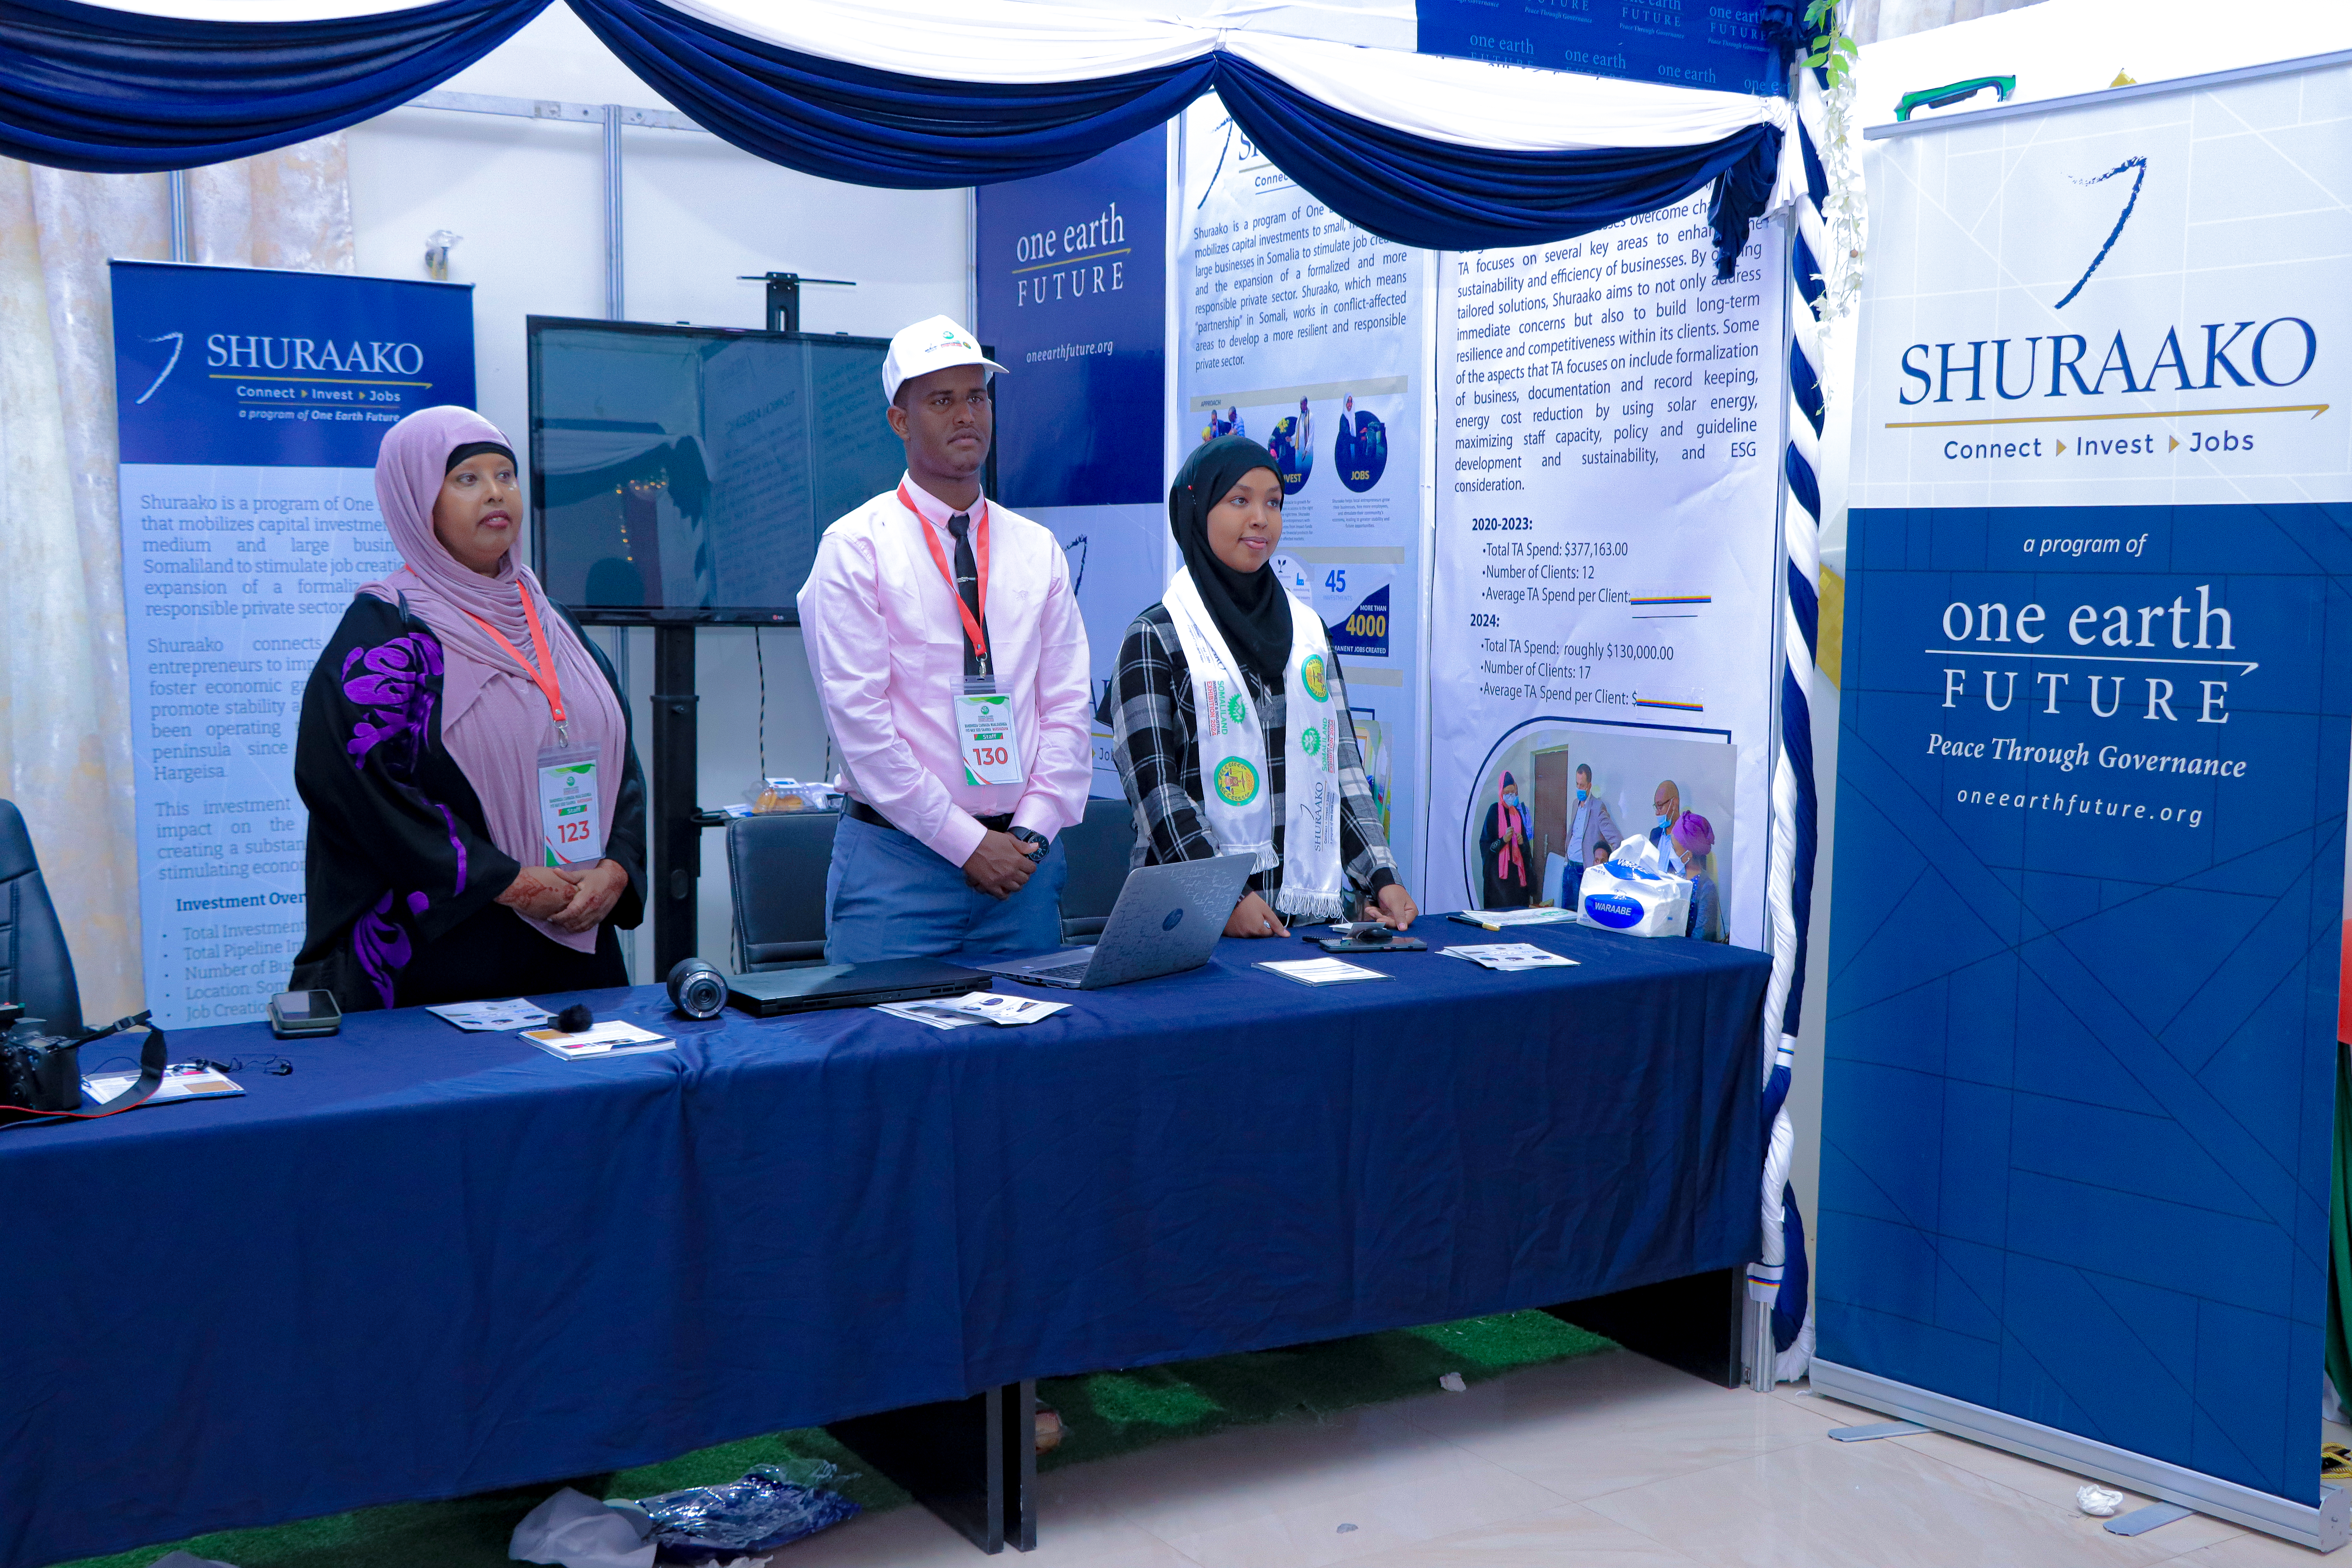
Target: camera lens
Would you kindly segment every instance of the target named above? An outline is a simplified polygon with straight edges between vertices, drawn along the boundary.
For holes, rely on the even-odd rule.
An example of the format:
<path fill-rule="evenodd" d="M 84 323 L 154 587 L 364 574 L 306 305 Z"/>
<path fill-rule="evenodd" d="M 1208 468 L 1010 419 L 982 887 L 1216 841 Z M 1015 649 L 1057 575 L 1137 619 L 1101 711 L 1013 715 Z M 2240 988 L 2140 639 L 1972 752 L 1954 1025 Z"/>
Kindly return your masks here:
<path fill-rule="evenodd" d="M 724 978 L 715 967 L 698 956 L 680 960 L 667 976 L 667 986 L 673 1003 L 684 1016 L 699 1019 L 714 1017 L 723 1009 L 729 994 Z"/>

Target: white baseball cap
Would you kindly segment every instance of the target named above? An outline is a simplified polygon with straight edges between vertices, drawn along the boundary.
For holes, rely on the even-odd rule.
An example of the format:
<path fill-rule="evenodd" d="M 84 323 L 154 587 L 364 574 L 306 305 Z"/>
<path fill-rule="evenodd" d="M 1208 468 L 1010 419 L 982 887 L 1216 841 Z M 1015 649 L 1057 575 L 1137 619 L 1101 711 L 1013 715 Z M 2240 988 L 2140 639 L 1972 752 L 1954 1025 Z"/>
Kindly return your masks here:
<path fill-rule="evenodd" d="M 887 402 L 895 402 L 897 392 L 905 381 L 945 368 L 966 364 L 980 364 L 992 373 L 1003 373 L 1006 367 L 986 358 L 974 338 L 954 321 L 944 315 L 937 315 L 904 328 L 893 337 L 881 372 Z"/>

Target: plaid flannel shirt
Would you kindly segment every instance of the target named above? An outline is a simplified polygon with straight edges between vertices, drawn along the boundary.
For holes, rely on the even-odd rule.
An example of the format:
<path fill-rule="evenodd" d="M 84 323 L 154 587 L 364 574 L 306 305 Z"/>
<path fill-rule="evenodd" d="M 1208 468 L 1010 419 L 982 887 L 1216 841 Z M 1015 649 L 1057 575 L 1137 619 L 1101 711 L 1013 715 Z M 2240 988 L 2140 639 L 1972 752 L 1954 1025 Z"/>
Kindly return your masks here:
<path fill-rule="evenodd" d="M 1138 838 L 1132 864 L 1148 865 L 1212 858 L 1221 852 L 1202 818 L 1193 685 L 1179 636 L 1165 605 L 1154 604 L 1131 623 L 1121 647 L 1117 671 L 1104 699 L 1118 770 L 1137 819 Z M 1339 785 L 1342 796 L 1341 852 L 1348 880 L 1360 893 L 1370 894 L 1396 880 L 1395 860 L 1379 820 L 1347 702 L 1344 679 L 1335 653 L 1329 666 L 1330 689 L 1338 716 Z M 1280 854 L 1285 832 L 1286 694 L 1278 686 L 1268 690 L 1254 669 L 1242 672 L 1264 731 L 1274 846 Z M 1247 887 L 1271 900 L 1281 884 L 1281 868 L 1251 875 Z"/>

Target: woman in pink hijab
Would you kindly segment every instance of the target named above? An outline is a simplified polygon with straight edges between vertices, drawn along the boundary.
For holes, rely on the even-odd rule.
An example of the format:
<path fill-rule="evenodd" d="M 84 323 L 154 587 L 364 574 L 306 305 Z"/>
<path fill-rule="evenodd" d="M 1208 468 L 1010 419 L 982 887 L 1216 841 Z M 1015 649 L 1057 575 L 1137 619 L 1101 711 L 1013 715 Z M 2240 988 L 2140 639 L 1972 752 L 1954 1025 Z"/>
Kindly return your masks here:
<path fill-rule="evenodd" d="M 1489 910 L 1528 906 L 1536 900 L 1531 873 L 1528 818 L 1513 775 L 1507 770 L 1499 776 L 1496 803 L 1488 808 L 1478 842 L 1484 877 L 1481 908 Z"/>
<path fill-rule="evenodd" d="M 559 993 L 627 984 L 613 928 L 638 925 L 643 909 L 646 795 L 612 668 L 512 553 L 525 500 L 510 445 L 497 428 L 470 409 L 440 405 L 407 416 L 384 435 L 374 476 L 379 508 L 404 566 L 362 587 L 313 670 L 304 693 L 295 773 L 308 811 L 307 934 L 289 986 L 331 990 L 345 1011 Z"/>

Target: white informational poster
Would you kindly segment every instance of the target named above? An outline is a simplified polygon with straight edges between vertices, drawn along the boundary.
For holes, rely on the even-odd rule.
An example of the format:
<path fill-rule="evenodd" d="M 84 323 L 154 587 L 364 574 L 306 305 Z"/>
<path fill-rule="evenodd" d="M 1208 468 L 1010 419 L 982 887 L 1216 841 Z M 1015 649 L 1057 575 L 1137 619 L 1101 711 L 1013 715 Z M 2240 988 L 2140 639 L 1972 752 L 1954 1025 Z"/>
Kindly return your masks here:
<path fill-rule="evenodd" d="M 1428 908 L 1478 906 L 1516 883 L 1519 864 L 1537 899 L 1546 861 L 1606 841 L 1596 805 L 1622 836 L 1649 833 L 1665 786 L 1716 835 L 1710 860 L 1731 942 L 1761 947 L 1780 564 L 1778 509 L 1783 298 L 1779 230 L 1759 224 L 1729 279 L 1717 279 L 1704 194 L 1570 242 L 1444 257 L 1439 291 L 1439 445 L 1430 668 L 1433 721 Z M 1505 847 L 1485 851 L 1507 773 L 1528 816 L 1517 863 Z M 1591 799 L 1578 801 L 1579 766 L 1591 769 Z"/>
<path fill-rule="evenodd" d="M 1325 623 L 1341 668 L 1373 792 L 1408 886 L 1420 892 L 1422 871 L 1414 862 L 1419 736 L 1416 731 L 1425 502 L 1422 412 L 1427 399 L 1424 314 L 1431 254 L 1382 240 L 1330 212 L 1261 154 L 1210 96 L 1184 114 L 1183 183 L 1174 286 L 1182 326 L 1178 343 L 1177 460 L 1214 436 L 1240 433 L 1265 444 L 1285 468 L 1284 532 L 1276 567 Z"/>
<path fill-rule="evenodd" d="M 358 586 L 402 564 L 376 507 L 372 467 L 384 430 L 416 407 L 473 401 L 471 295 L 466 287 L 219 267 L 114 262 L 112 293 L 121 459 L 119 471 L 145 1004 L 164 1027 L 257 1020 L 285 984 L 305 937 L 307 812 L 294 787 L 294 757 L 304 686 Z"/>

